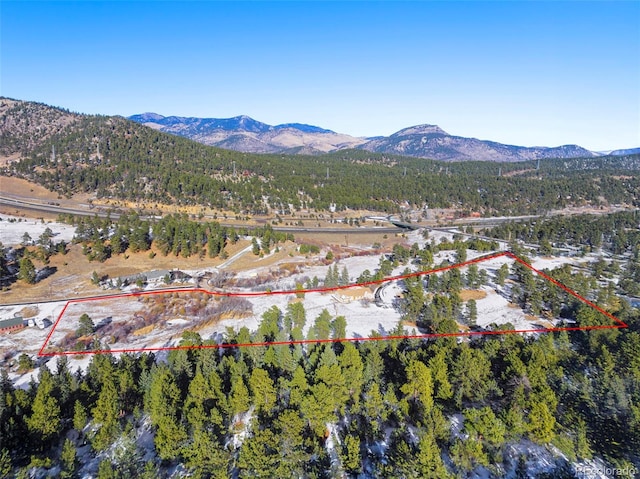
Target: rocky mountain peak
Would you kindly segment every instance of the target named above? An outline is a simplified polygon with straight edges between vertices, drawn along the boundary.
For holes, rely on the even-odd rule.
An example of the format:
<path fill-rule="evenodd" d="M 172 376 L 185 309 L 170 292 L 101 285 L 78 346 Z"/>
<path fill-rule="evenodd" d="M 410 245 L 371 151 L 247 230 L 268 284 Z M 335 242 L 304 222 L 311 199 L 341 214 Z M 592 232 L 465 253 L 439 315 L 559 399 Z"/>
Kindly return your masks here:
<path fill-rule="evenodd" d="M 433 134 L 444 135 L 449 136 L 449 134 L 443 130 L 437 125 L 427 124 L 418 125 L 409 127 L 401 130 L 393 134 L 392 136 L 422 135 Z"/>

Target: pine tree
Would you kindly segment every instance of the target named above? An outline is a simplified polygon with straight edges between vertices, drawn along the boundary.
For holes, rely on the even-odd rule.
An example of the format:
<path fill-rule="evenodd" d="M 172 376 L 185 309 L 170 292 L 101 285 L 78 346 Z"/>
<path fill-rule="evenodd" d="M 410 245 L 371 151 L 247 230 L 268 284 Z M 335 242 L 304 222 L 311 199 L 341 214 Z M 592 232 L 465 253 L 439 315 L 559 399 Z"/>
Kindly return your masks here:
<path fill-rule="evenodd" d="M 94 449 L 98 451 L 106 449 L 114 440 L 119 428 L 118 417 L 120 409 L 118 393 L 113 378 L 107 377 L 103 384 L 95 407 L 92 411 L 92 415 L 95 423 L 100 426 L 92 442 Z"/>
<path fill-rule="evenodd" d="M 355 403 L 358 402 L 363 385 L 364 379 L 364 367 L 362 359 L 358 350 L 352 343 L 348 342 L 344 344 L 344 348 L 338 359 L 339 364 L 350 396 Z"/>
<path fill-rule="evenodd" d="M 304 370 L 302 366 L 298 366 L 293 373 L 292 379 L 288 382 L 289 396 L 289 407 L 300 407 L 309 390 L 309 385 Z"/>
<path fill-rule="evenodd" d="M 80 401 L 76 400 L 74 405 L 74 409 L 73 426 L 78 432 L 82 431 L 86 425 L 88 420 L 86 411 L 84 407 Z"/>
<path fill-rule="evenodd" d="M 471 289 L 477 289 L 479 286 L 479 269 L 477 264 L 471 264 L 468 268 L 466 276 L 466 282 L 467 286 Z"/>
<path fill-rule="evenodd" d="M 309 331 L 309 339 L 328 339 L 330 335 L 331 327 L 331 316 L 327 309 L 323 309 L 319 316 L 316 319 L 313 326 Z"/>
<path fill-rule="evenodd" d="M 342 465 L 348 474 L 357 474 L 360 472 L 362 463 L 360 455 L 360 440 L 358 436 L 350 434 L 348 434 L 343 441 L 341 452 Z"/>
<path fill-rule="evenodd" d="M 61 474 L 61 478 L 68 478 L 73 477 L 75 472 L 78 465 L 77 454 L 76 448 L 72 441 L 66 439 L 63 446 L 60 458 L 63 465 L 63 470 Z"/>
<path fill-rule="evenodd" d="M 306 314 L 305 309 L 303 303 L 290 303 L 287 307 L 287 312 L 284 319 L 285 328 L 285 332 L 287 332 L 287 325 L 291 324 L 290 325 L 291 330 L 299 330 L 301 333 L 306 323 Z"/>
<path fill-rule="evenodd" d="M 373 381 L 368 391 L 364 395 L 364 400 L 361 407 L 364 415 L 368 420 L 375 438 L 382 431 L 382 427 L 388 416 L 389 411 L 386 406 L 378 383 Z"/>
<path fill-rule="evenodd" d="M 278 468 L 281 458 L 278 441 L 271 429 L 265 429 L 257 431 L 243 442 L 239 452 L 237 465 L 239 478 L 263 478 L 265 479 L 274 477 L 274 473 Z"/>
<path fill-rule="evenodd" d="M 245 412 L 249 409 L 250 402 L 249 397 L 249 392 L 243 380 L 242 376 L 236 376 L 232 378 L 231 394 L 229 402 L 230 412 L 232 417 Z"/>
<path fill-rule="evenodd" d="M 555 437 L 554 430 L 556 421 L 546 403 L 536 400 L 531 403 L 531 408 L 528 419 L 529 427 L 528 426 L 529 437 L 535 442 L 542 444 L 549 443 Z"/>
<path fill-rule="evenodd" d="M 470 299 L 467 303 L 467 307 L 468 323 L 471 326 L 475 326 L 477 321 L 477 313 L 478 315 L 476 302 L 474 299 Z"/>
<path fill-rule="evenodd" d="M 277 471 L 277 477 L 304 477 L 307 464 L 311 456 L 308 450 L 308 444 L 305 444 L 305 423 L 298 410 L 292 410 L 288 409 L 279 414 L 274 424 L 277 435 L 282 461 Z"/>
<path fill-rule="evenodd" d="M 23 257 L 19 262 L 19 266 L 18 279 L 24 281 L 28 284 L 34 284 L 36 281 L 36 271 L 35 267 L 33 263 L 29 258 Z"/>
<path fill-rule="evenodd" d="M 508 265 L 505 263 L 500 266 L 496 272 L 496 282 L 499 286 L 503 287 L 507 278 L 509 274 L 509 269 Z"/>
<path fill-rule="evenodd" d="M 277 399 L 276 392 L 273 382 L 266 371 L 260 368 L 255 368 L 252 372 L 249 381 L 249 383 L 254 400 L 253 401 L 258 411 L 267 414 L 274 408 Z"/>
<path fill-rule="evenodd" d="M 79 317 L 79 326 L 76 332 L 76 336 L 83 336 L 92 334 L 95 330 L 95 326 L 92 320 L 88 314 L 84 313 Z"/>
<path fill-rule="evenodd" d="M 98 472 L 97 479 L 119 479 L 117 473 L 109 459 L 103 459 L 99 464 L 98 468 Z"/>
<path fill-rule="evenodd" d="M 182 455 L 184 456 L 187 467 L 193 469 L 189 475 L 198 478 L 227 479 L 231 477 L 228 472 L 229 463 L 231 459 L 228 452 L 217 443 L 210 433 L 205 429 L 197 429 L 193 432 L 191 442 L 184 447 Z"/>
<path fill-rule="evenodd" d="M 429 362 L 429 368 L 433 375 L 434 388 L 435 392 L 435 397 L 439 399 L 446 400 L 450 399 L 453 395 L 452 387 L 448 375 L 448 367 L 446 361 L 446 353 L 444 349 L 441 349 Z"/>
<path fill-rule="evenodd" d="M 421 403 L 425 411 L 429 411 L 433 406 L 433 381 L 430 369 L 422 362 L 412 359 L 406 369 L 407 382 L 399 389 L 408 397 Z"/>
<path fill-rule="evenodd" d="M 180 399 L 180 393 L 174 377 L 166 367 L 159 367 L 153 372 L 148 398 L 148 406 L 149 414 L 152 424 L 156 427 L 155 444 L 158 455 L 163 459 L 175 459 L 180 453 L 182 443 L 186 440 L 187 436 L 181 421 L 179 413 Z"/>
<path fill-rule="evenodd" d="M 24 246 L 28 246 L 32 244 L 32 239 L 28 232 L 25 232 L 22 237 L 22 240 L 21 245 Z"/>
<path fill-rule="evenodd" d="M 26 422 L 30 432 L 35 435 L 43 445 L 54 439 L 57 434 L 61 431 L 62 423 L 61 425 L 60 407 L 54 390 L 53 377 L 49 370 L 46 367 L 41 369 L 37 391 L 32 407 L 32 412 L 31 416 L 27 418 Z"/>
<path fill-rule="evenodd" d="M 420 439 L 418 446 L 418 452 L 416 458 L 415 470 L 420 478 L 445 479 L 449 478 L 450 476 L 440 455 L 440 450 L 431 433 L 425 433 Z"/>
<path fill-rule="evenodd" d="M 347 321 L 344 316 L 337 316 L 331 323 L 331 328 L 332 332 L 331 337 L 335 339 L 341 339 L 346 338 L 347 332 L 346 334 Z"/>
<path fill-rule="evenodd" d="M 343 268 L 340 275 L 339 283 L 341 286 L 350 284 L 349 283 L 349 274 L 346 266 L 343 266 Z"/>
<path fill-rule="evenodd" d="M 318 437 L 324 437 L 326 430 L 326 424 L 335 420 L 335 415 L 336 401 L 332 396 L 333 392 L 323 381 L 310 387 L 310 393 L 303 397 L 300 407 L 300 411 L 307 422 L 311 430 Z"/>
<path fill-rule="evenodd" d="M 201 429 L 208 421 L 207 409 L 212 407 L 213 394 L 206 379 L 199 368 L 189 384 L 188 394 L 185 400 L 184 409 L 186 417 L 190 425 L 196 429 Z"/>

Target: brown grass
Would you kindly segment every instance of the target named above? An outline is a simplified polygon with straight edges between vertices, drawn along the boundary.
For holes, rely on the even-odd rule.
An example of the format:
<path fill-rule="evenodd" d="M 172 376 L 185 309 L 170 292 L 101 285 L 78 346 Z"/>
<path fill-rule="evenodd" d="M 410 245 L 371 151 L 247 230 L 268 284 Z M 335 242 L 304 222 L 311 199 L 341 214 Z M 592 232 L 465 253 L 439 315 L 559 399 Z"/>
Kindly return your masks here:
<path fill-rule="evenodd" d="M 76 207 L 81 203 L 86 204 L 89 199 L 92 199 L 93 195 L 85 193 L 77 194 L 70 198 L 59 197 L 58 193 L 53 192 L 42 186 L 33 182 L 23 179 L 5 176 L 0 176 L 0 188 L 3 194 L 18 197 L 29 201 L 46 203 L 48 201 L 53 201 L 60 204 L 61 206 Z M 39 212 L 29 212 L 27 216 L 34 217 L 39 217 L 43 214 Z"/>
<path fill-rule="evenodd" d="M 23 318 L 30 318 L 36 316 L 39 312 L 39 308 L 36 306 L 30 306 L 21 309 L 20 314 Z"/>
<path fill-rule="evenodd" d="M 136 330 L 132 333 L 134 336 L 141 336 L 147 334 L 151 332 L 155 329 L 155 326 L 156 325 L 153 324 L 140 328 Z"/>
<path fill-rule="evenodd" d="M 546 320 L 538 320 L 540 321 L 536 321 L 536 324 L 540 325 L 546 328 L 554 328 L 555 326 L 550 322 Z"/>
<path fill-rule="evenodd" d="M 296 244 L 288 241 L 287 243 L 278 245 L 280 249 L 279 253 L 274 253 L 263 258 L 256 256 L 250 251 L 246 253 L 229 265 L 228 269 L 232 271 L 240 271 L 274 265 L 282 261 L 290 262 L 289 252 L 291 252 L 295 255 Z M 274 245 L 272 249 L 276 249 Z M 249 243 L 245 243 L 246 246 Z"/>
<path fill-rule="evenodd" d="M 0 185 L 3 194 L 19 196 L 32 199 L 49 200 L 57 200 L 58 194 L 50 191 L 43 187 L 34 183 L 22 179 L 4 176 L 0 176 Z"/>
<path fill-rule="evenodd" d="M 215 325 L 221 321 L 230 319 L 233 320 L 237 320 L 252 316 L 254 314 L 250 312 L 226 312 L 216 316 L 207 321 L 198 324 L 191 330 L 198 331 L 212 325 Z"/>
<path fill-rule="evenodd" d="M 298 232 L 294 233 L 297 242 L 312 242 L 316 244 L 326 245 L 357 246 L 371 247 L 376 242 L 380 243 L 383 248 L 391 248 L 396 244 L 404 244 L 407 240 L 401 237 L 397 237 L 392 233 L 375 233 L 369 232 L 363 233 L 351 227 L 347 227 L 344 232 L 335 233 L 319 232 Z M 331 225 L 332 228 L 337 225 Z M 387 238 L 383 238 L 386 234 Z"/>
<path fill-rule="evenodd" d="M 476 300 L 484 299 L 487 295 L 487 291 L 477 290 L 462 290 L 460 293 L 460 297 L 463 302 L 465 302 L 471 300 L 471 299 Z"/>
<path fill-rule="evenodd" d="M 100 276 L 107 275 L 111 278 L 155 270 L 176 268 L 185 269 L 195 269 L 219 265 L 224 261 L 218 258 L 212 259 L 205 256 L 201 259 L 195 255 L 189 258 L 176 257 L 171 255 L 165 257 L 159 253 L 153 258 L 149 258 L 149 252 L 129 253 L 112 257 L 103 263 L 97 262 L 90 262 L 82 253 L 82 247 L 78 245 L 69 245 L 69 252 L 65 255 L 55 255 L 50 258 L 50 267 L 57 267 L 57 272 L 45 279 L 34 285 L 28 285 L 21 281 L 14 283 L 8 291 L 0 293 L 0 303 L 13 303 L 30 301 L 55 300 L 67 299 L 77 296 L 96 294 L 106 294 L 106 291 L 92 284 L 90 280 L 94 270 Z M 230 256 L 248 245 L 247 241 L 240 240 L 234 245 L 230 245 L 226 248 Z M 40 269 L 43 265 L 34 260 L 36 267 Z"/>
<path fill-rule="evenodd" d="M 459 322 L 456 322 L 457 325 L 459 330 L 463 332 L 468 332 L 470 329 L 470 327 L 466 325 Z"/>

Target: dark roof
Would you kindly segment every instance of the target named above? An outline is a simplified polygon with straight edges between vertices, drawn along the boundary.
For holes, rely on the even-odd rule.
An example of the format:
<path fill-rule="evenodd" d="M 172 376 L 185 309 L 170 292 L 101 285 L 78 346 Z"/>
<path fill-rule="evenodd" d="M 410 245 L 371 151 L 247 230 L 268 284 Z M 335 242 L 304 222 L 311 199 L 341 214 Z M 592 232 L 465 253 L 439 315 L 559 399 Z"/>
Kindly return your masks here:
<path fill-rule="evenodd" d="M 24 322 L 22 317 L 15 317 L 13 318 L 6 319 L 4 320 L 0 320 L 0 329 L 2 329 L 14 327 L 18 325 L 23 325 Z"/>

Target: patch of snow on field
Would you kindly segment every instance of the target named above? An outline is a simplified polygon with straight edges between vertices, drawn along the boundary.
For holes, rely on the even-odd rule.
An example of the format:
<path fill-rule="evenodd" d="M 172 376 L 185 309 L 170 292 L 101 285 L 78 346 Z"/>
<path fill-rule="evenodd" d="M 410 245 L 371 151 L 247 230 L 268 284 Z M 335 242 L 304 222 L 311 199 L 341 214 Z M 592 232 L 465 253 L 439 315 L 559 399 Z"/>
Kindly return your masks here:
<path fill-rule="evenodd" d="M 532 324 L 525 319 L 524 312 L 519 308 L 514 308 L 509 306 L 509 301 L 491 289 L 487 288 L 482 288 L 488 295 L 484 298 L 476 301 L 477 307 L 477 325 L 481 327 L 486 327 L 493 323 L 500 324 L 504 324 L 508 322 L 514 325 L 515 329 L 532 329 Z"/>
<path fill-rule="evenodd" d="M 337 446 L 340 446 L 340 439 L 337 433 L 337 428 L 335 424 L 331 423 L 326 423 L 326 429 L 328 434 L 325 445 L 332 467 L 340 467 L 341 465 L 340 458 L 337 451 Z"/>
<path fill-rule="evenodd" d="M 66 302 L 52 302 L 29 305 L 4 306 L 0 308 L 0 318 L 7 318 L 17 316 L 26 307 L 37 307 L 38 311 L 36 315 L 27 319 L 35 321 L 36 326 L 27 327 L 21 330 L 4 334 L 0 334 L 0 353 L 3 358 L 17 357 L 19 354 L 26 353 L 33 359 L 35 359 L 50 330 L 52 324 L 56 321 Z"/>
<path fill-rule="evenodd" d="M 28 389 L 32 381 L 36 383 L 40 372 L 40 368 L 36 368 L 22 375 L 14 375 L 10 374 L 9 377 L 13 382 L 13 386 L 18 389 Z"/>
<path fill-rule="evenodd" d="M 40 235 L 44 232 L 47 227 L 51 229 L 54 235 L 52 241 L 55 243 L 63 240 L 67 242 L 71 241 L 75 233 L 75 227 L 61 223 L 53 222 L 46 222 L 44 223 L 40 220 L 24 219 L 8 215 L 0 214 L 0 240 L 5 246 L 14 246 L 19 245 L 25 232 L 29 233 L 33 241 L 36 241 Z"/>
<path fill-rule="evenodd" d="M 190 323 L 191 322 L 187 320 L 182 318 L 178 318 L 166 321 L 166 324 L 172 326 L 182 326 L 186 325 Z"/>
<path fill-rule="evenodd" d="M 559 257 L 537 257 L 533 259 L 531 264 L 534 268 L 539 270 L 546 269 L 554 269 L 562 266 L 565 264 L 569 264 L 571 265 L 576 263 L 576 259 L 571 257 L 566 257 L 563 256 Z"/>
<path fill-rule="evenodd" d="M 523 440 L 518 443 L 506 446 L 504 455 L 505 457 L 505 462 L 510 463 L 512 469 L 516 469 L 520 457 L 526 457 L 526 465 L 525 463 L 527 477 L 537 477 L 544 473 L 550 473 L 556 468 L 558 456 L 544 446 L 538 445 L 526 440 Z"/>

